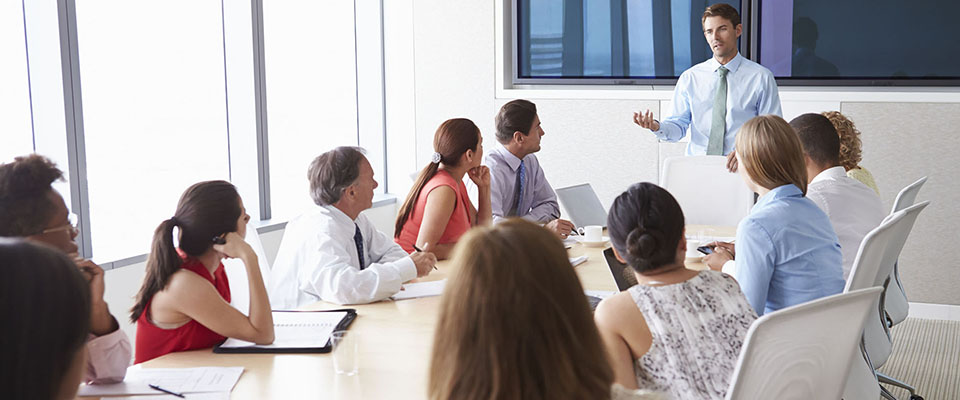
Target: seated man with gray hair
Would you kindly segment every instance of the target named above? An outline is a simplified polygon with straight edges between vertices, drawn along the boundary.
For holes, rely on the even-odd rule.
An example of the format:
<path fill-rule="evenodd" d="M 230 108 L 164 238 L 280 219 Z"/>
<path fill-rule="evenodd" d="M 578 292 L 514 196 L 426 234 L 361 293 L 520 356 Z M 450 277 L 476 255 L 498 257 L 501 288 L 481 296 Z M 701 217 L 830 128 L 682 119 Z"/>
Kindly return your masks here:
<path fill-rule="evenodd" d="M 433 253 L 417 252 L 408 255 L 390 236 L 379 231 L 361 212 L 372 207 L 372 201 L 377 184 L 372 167 L 359 147 L 338 147 L 319 156 L 312 162 L 308 170 L 311 197 L 318 206 L 288 222 L 271 274 L 268 292 L 273 309 L 294 309 L 320 300 L 341 304 L 358 304 L 374 302 L 396 294 L 401 288 L 402 283 L 429 274 L 437 261 Z"/>

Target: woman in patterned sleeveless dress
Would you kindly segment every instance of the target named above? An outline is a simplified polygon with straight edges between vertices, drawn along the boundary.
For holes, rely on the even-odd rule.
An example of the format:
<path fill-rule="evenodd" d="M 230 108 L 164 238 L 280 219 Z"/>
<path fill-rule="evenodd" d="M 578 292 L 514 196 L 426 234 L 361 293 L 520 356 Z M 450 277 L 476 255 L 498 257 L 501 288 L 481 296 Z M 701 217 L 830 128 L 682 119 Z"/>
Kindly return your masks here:
<path fill-rule="evenodd" d="M 697 271 L 684 267 L 686 244 L 684 236 L 684 217 L 679 205 L 667 191 L 651 183 L 640 183 L 632 186 L 616 199 L 609 212 L 608 227 L 611 241 L 617 257 L 634 269 L 639 284 L 602 301 L 595 312 L 595 318 L 614 370 L 615 382 L 628 388 L 641 388 L 665 393 L 671 399 L 723 399 L 747 330 L 757 316 L 732 277 L 716 271 Z"/>

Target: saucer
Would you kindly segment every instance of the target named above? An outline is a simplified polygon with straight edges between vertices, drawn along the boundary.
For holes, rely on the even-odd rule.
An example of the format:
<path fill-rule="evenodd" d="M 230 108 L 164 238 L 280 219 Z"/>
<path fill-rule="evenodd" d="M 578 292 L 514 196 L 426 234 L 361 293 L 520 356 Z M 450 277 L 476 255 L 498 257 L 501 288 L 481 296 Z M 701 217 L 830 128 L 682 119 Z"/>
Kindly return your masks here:
<path fill-rule="evenodd" d="M 584 237 L 580 236 L 575 236 L 576 240 L 582 244 L 587 247 L 601 247 L 605 245 L 610 238 L 607 236 L 603 236 L 600 241 L 587 241 Z"/>

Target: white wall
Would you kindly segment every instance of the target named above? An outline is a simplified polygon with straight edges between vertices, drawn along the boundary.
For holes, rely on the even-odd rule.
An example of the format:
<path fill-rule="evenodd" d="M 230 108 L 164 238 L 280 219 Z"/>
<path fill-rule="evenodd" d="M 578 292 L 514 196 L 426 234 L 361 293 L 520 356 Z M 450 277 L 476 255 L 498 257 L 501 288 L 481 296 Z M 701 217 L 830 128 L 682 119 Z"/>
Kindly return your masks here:
<path fill-rule="evenodd" d="M 550 88 L 533 90 L 515 89 L 504 84 L 503 41 L 507 39 L 496 28 L 507 24 L 497 13 L 509 0 L 416 0 L 401 0 L 392 7 L 404 8 L 404 12 L 387 11 L 385 20 L 398 26 L 410 26 L 410 32 L 394 32 L 405 43 L 413 42 L 413 59 L 401 55 L 402 61 L 414 63 L 412 91 L 392 93 L 395 98 L 405 97 L 415 105 L 415 138 L 387 127 L 392 141 L 416 142 L 416 167 L 425 165 L 431 155 L 434 130 L 444 120 L 455 117 L 471 118 L 482 130 L 487 149 L 494 145 L 493 118 L 502 103 L 523 96 L 537 103 L 546 134 L 539 157 L 553 186 L 558 187 L 585 182 L 591 182 L 605 206 L 631 183 L 643 180 L 657 182 L 660 160 L 667 156 L 683 154 L 683 144 L 659 144 L 650 134 L 631 124 L 631 111 L 650 108 L 659 118 L 670 98 L 671 88 L 615 88 L 576 90 Z M 784 118 L 788 119 L 801 113 L 837 109 L 850 115 L 864 133 L 864 165 L 873 171 L 881 190 L 881 197 L 889 207 L 898 189 L 924 174 L 931 177 L 918 200 L 933 199 L 935 203 L 921 216 L 901 258 L 902 277 L 910 300 L 931 303 L 960 304 L 960 293 L 952 287 L 960 282 L 960 262 L 945 256 L 956 240 L 960 217 L 955 201 L 960 195 L 960 185 L 954 177 L 960 174 L 960 168 L 949 155 L 960 147 L 960 136 L 953 131 L 960 125 L 960 92 L 952 89 L 848 89 L 830 90 L 782 88 Z M 403 198 L 408 187 L 395 186 L 390 189 Z"/>

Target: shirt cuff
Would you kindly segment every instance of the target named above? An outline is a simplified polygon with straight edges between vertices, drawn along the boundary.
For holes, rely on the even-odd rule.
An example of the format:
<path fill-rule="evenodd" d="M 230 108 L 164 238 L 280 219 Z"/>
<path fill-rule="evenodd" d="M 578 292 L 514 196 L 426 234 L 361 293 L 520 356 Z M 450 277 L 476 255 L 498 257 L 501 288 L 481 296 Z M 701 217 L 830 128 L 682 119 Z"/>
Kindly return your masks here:
<path fill-rule="evenodd" d="M 736 265 L 735 260 L 729 260 L 722 265 L 721 271 L 726 274 L 731 276 L 735 276 L 736 269 Z"/>
<path fill-rule="evenodd" d="M 406 282 L 411 280 L 417 278 L 418 273 L 415 264 L 410 256 L 396 260 L 395 263 L 398 272 L 401 278 L 401 282 Z"/>
<path fill-rule="evenodd" d="M 121 328 L 101 336 L 90 335 L 86 345 L 88 353 L 87 370 L 84 381 L 94 383 L 115 383 L 123 380 L 131 359 L 131 348 L 128 338 Z"/>

